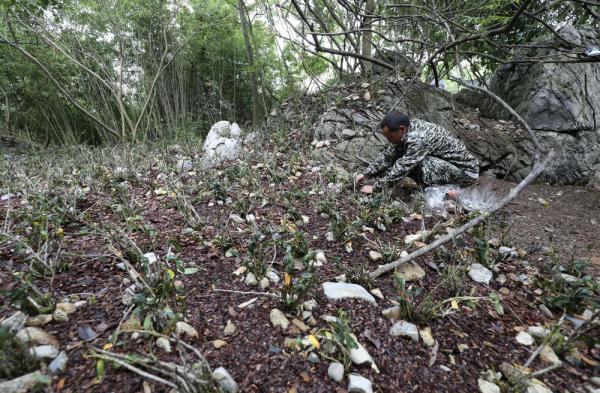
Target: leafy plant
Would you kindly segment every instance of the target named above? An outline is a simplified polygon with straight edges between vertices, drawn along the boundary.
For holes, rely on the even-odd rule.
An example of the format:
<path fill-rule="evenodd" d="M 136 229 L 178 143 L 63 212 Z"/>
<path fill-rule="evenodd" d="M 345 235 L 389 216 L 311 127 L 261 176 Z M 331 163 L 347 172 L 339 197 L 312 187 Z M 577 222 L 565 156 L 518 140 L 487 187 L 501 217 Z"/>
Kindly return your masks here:
<path fill-rule="evenodd" d="M 408 321 L 418 323 L 424 323 L 428 322 L 436 316 L 439 309 L 440 305 L 434 301 L 431 294 L 427 294 L 421 301 L 417 303 L 417 298 L 422 292 L 422 288 L 411 285 L 407 287 L 405 281 L 400 275 L 396 274 L 395 277 L 396 285 L 398 292 L 397 302 L 400 309 L 400 318 Z"/>
<path fill-rule="evenodd" d="M 0 379 L 11 379 L 16 378 L 39 369 L 39 360 L 30 353 L 28 346 L 16 337 L 14 333 L 5 328 L 0 328 Z"/>

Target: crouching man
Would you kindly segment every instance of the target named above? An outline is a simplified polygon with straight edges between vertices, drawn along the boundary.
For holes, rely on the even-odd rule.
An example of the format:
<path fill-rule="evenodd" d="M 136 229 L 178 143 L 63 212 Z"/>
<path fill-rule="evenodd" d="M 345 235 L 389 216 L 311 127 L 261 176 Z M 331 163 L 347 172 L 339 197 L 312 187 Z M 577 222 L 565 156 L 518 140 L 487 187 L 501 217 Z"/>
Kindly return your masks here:
<path fill-rule="evenodd" d="M 479 165 L 477 159 L 468 151 L 463 142 L 451 135 L 449 131 L 442 127 L 419 119 L 411 119 L 405 114 L 393 110 L 385 116 L 381 123 L 382 132 L 390 144 L 370 166 L 361 174 L 357 175 L 356 182 L 361 183 L 367 179 L 379 176 L 373 185 L 365 185 L 361 188 L 362 192 L 369 194 L 373 192 L 392 187 L 396 182 L 407 176 L 413 179 L 421 186 L 452 184 L 460 186 L 468 186 L 477 180 L 479 173 Z M 454 199 L 458 193 L 457 189 L 447 195 Z"/>

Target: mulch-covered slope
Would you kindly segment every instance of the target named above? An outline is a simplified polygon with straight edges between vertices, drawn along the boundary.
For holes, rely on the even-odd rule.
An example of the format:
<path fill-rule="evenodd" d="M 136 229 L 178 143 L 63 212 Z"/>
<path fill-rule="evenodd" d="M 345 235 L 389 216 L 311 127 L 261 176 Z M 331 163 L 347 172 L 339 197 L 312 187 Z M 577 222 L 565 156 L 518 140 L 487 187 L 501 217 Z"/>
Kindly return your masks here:
<path fill-rule="evenodd" d="M 198 267 L 198 273 L 177 276 L 186 291 L 183 318 L 200 333 L 198 338 L 185 340 L 200 350 L 212 367 L 225 366 L 244 392 L 344 392 L 348 382 L 336 383 L 327 376 L 328 361 L 322 357 L 319 364 L 308 363 L 304 353 L 285 348 L 284 340 L 307 335 L 292 325 L 286 330 L 271 325 L 268 313 L 282 304 L 272 296 L 218 291 L 214 289 L 279 293 L 283 282 L 264 290 L 243 284 L 243 276 L 232 275 L 243 263 L 254 224 L 247 222 L 237 223 L 228 217 L 236 212 L 236 204 L 258 189 L 260 202 L 249 206 L 259 228 L 278 227 L 288 221 L 291 208 L 309 218 L 296 222 L 297 229 L 308 235 L 310 249 L 323 251 L 328 262 L 315 270 L 317 285 L 311 298 L 319 304 L 312 313 L 317 322 L 310 332 L 330 326 L 321 316 L 338 314 L 340 307 L 346 311 L 350 327 L 374 359 L 380 371 L 379 375 L 367 366 L 351 366 L 349 370 L 371 379 L 376 392 L 474 392 L 481 373 L 489 369 L 497 370 L 501 363 L 523 364 L 536 347 L 518 344 L 514 337 L 529 326 L 555 323 L 538 309 L 543 297 L 534 285 L 525 285 L 517 277 L 526 273 L 534 280 L 549 261 L 545 247 L 555 246 L 563 258 L 572 251 L 579 257 L 593 257 L 595 276 L 599 270 L 600 194 L 582 188 L 535 185 L 528 189 L 497 218 L 491 220 L 489 237 L 502 239 L 503 245 L 527 250 L 525 255 L 496 263 L 494 277 L 504 275 L 507 282 L 492 281 L 489 286 L 479 284 L 464 276 L 463 295 L 487 297 L 491 291 L 500 294 L 505 315 L 499 315 L 490 303 L 482 301 L 473 309 L 460 302 L 456 309 L 447 304 L 443 308 L 444 315 L 419 326 L 430 326 L 439 347 L 434 365 L 429 366 L 432 348 L 388 333 L 393 322 L 382 315 L 382 310 L 391 306 L 398 295 L 393 276 L 383 276 L 370 283 L 384 294 L 376 306 L 359 300 L 331 301 L 325 297 L 320 283 L 335 280 L 336 276 L 374 270 L 379 262 L 372 262 L 367 254 L 379 244 L 397 244 L 400 249 L 414 249 L 404 244 L 404 237 L 422 229 L 422 220 L 397 218 L 383 230 L 360 229 L 352 238 L 350 248 L 346 243 L 326 240 L 331 220 L 318 211 L 327 199 L 347 221 L 354 221 L 366 203 L 346 182 L 339 194 L 328 191 L 327 171 L 308 159 L 308 153 L 296 149 L 277 156 L 278 146 L 268 145 L 246 163 L 254 183 L 250 188 L 240 179 L 226 192 L 232 203 L 220 203 L 213 193 L 203 193 L 206 177 L 200 172 L 179 174 L 182 188 L 198 189 L 191 199 L 204 224 L 193 232 L 176 208 L 173 195 L 156 195 L 149 186 L 167 187 L 157 168 L 139 174 L 141 181 L 129 182 L 129 196 L 139 204 L 143 221 L 153 226 L 158 234 L 154 241 L 140 231 L 131 234 L 144 253 L 152 251 L 163 258 L 170 248 L 189 266 Z M 143 391 L 141 376 L 108 365 L 105 377 L 98 382 L 95 361 L 87 356 L 91 347 L 102 347 L 117 327 L 128 307 L 120 303 L 128 274 L 116 267 L 118 261 L 104 238 L 78 221 L 65 226 L 62 255 L 69 268 L 50 279 L 39 278 L 34 281 L 41 290 L 50 291 L 56 301 L 68 296 L 89 300 L 87 305 L 69 316 L 69 322 L 52 322 L 43 328 L 57 337 L 70 358 L 65 372 L 53 378 L 52 388 L 65 392 L 95 391 L 100 392 Z M 111 186 L 99 177 L 92 180 L 95 184 L 78 206 L 91 224 L 124 226 L 122 220 L 114 213 Z M 584 362 L 574 365 L 568 364 L 539 378 L 555 391 L 583 391 L 595 369 Z M 443 263 L 454 263 L 429 255 L 416 260 L 427 274 L 417 285 L 432 295 L 436 302 L 455 296 L 442 282 Z M 26 260 L 7 247 L 0 249 L 0 278 L 3 289 L 15 288 L 12 272 L 28 270 Z M 162 359 L 177 361 L 177 356 L 164 354 L 143 337 L 131 340 L 131 334 L 123 332 L 111 352 L 153 352 Z M 426 217 L 423 222 L 428 229 L 435 227 L 442 232 L 466 218 L 452 215 L 448 217 Z M 21 209 L 28 203 L 23 195 L 0 203 L 0 218 L 3 224 L 7 209 Z M 228 232 L 239 255 L 225 256 L 225 250 L 212 240 Z M 79 325 L 89 325 L 100 335 L 91 342 L 83 342 L 76 332 Z M 484 178 L 481 185 L 488 185 L 501 194 L 512 184 Z M 218 177 L 225 183 L 227 173 L 235 173 L 240 163 L 227 163 Z M 464 244 L 447 246 L 448 253 L 473 246 L 473 239 L 467 234 Z M 226 337 L 222 331 L 229 320 L 237 326 L 234 334 Z M 1 316 L 9 316 L 14 310 L 4 296 Z M 282 255 L 274 257 L 274 267 L 282 278 Z M 282 183 L 274 183 L 269 167 L 283 175 Z M 252 307 L 238 308 L 241 303 L 257 297 Z M 228 343 L 217 350 L 212 343 L 219 338 Z M 152 391 L 165 391 L 169 389 L 151 382 Z M 587 358 L 598 361 L 598 351 L 588 351 Z M 266 159 L 276 162 L 261 168 L 255 165 Z M 531 366 L 537 369 L 545 367 L 538 359 Z M 290 164 L 289 155 L 294 155 L 294 165 Z"/>

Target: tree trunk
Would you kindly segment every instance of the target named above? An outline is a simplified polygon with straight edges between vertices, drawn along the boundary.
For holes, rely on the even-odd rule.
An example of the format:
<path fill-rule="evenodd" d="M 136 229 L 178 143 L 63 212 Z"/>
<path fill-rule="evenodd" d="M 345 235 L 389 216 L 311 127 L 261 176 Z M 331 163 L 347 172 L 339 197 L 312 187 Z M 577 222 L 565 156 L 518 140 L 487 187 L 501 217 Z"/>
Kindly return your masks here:
<path fill-rule="evenodd" d="M 254 61 L 254 52 L 252 47 L 250 34 L 252 34 L 250 22 L 244 2 L 244 0 L 238 0 L 238 6 L 240 17 L 242 33 L 247 53 L 248 62 L 251 69 L 250 74 L 250 78 L 252 93 L 252 122 L 255 126 L 259 121 L 261 117 L 261 99 L 258 84 L 258 79 Z"/>
<path fill-rule="evenodd" d="M 374 12 L 375 8 L 375 0 L 366 0 L 365 15 L 363 22 L 363 29 L 364 29 L 362 37 L 362 47 L 361 51 L 363 56 L 367 57 L 371 57 L 372 49 L 372 16 Z M 372 63 L 368 61 L 364 60 L 362 62 L 364 74 L 370 74 L 372 67 Z"/>

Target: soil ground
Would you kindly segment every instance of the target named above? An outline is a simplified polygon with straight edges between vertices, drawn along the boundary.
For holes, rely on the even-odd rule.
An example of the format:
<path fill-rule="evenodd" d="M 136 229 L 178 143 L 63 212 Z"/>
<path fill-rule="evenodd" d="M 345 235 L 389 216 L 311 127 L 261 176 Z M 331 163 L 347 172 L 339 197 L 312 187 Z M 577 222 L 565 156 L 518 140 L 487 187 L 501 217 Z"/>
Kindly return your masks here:
<path fill-rule="evenodd" d="M 481 302 L 474 308 L 461 303 L 457 309 L 448 309 L 446 315 L 420 325 L 430 327 L 440 346 L 434 364 L 429 366 L 433 351 L 421 342 L 417 343 L 388 334 L 393 322 L 380 313 L 399 295 L 391 275 L 379 277 L 371 284 L 385 295 L 376 306 L 359 300 L 333 302 L 325 298 L 320 284 L 344 273 L 375 270 L 378 263 L 370 261 L 368 253 L 376 241 L 404 246 L 403 238 L 421 229 L 421 220 L 396 220 L 383 231 L 364 231 L 353 237 L 351 251 L 345 243 L 325 240 L 331 222 L 317 211 L 322 198 L 318 193 L 294 199 L 293 206 L 298 213 L 308 217 L 308 224 L 297 221 L 298 229 L 309 235 L 309 248 L 323 251 L 329 261 L 316 270 L 317 285 L 311 297 L 319 304 L 313 313 L 317 323 L 310 332 L 330 328 L 323 315 L 336 315 L 341 307 L 346 311 L 350 327 L 375 360 L 380 374 L 365 366 L 351 366 L 349 370 L 369 378 L 377 392 L 475 392 L 480 374 L 488 369 L 498 370 L 501 363 L 524 364 L 535 348 L 517 344 L 515 337 L 521 328 L 557 322 L 538 310 L 543 297 L 533 284 L 525 285 L 515 277 L 522 274 L 543 275 L 544 265 L 551 263 L 547 248 L 554 247 L 562 261 L 572 256 L 592 258 L 591 274 L 597 278 L 600 271 L 600 193 L 580 187 L 532 185 L 491 222 L 489 237 L 501 238 L 502 244 L 527 251 L 523 257 L 499 262 L 495 267 L 495 277 L 505 274 L 507 282 L 492 281 L 489 286 L 478 284 L 465 277 L 462 294 L 486 297 L 492 291 L 500 293 L 505 315 L 499 315 L 489 303 Z M 283 340 L 307 335 L 294 326 L 284 330 L 269 322 L 269 310 L 282 307 L 275 297 L 243 293 L 251 291 L 277 293 L 282 283 L 265 290 L 247 286 L 233 272 L 242 265 L 252 227 L 249 222 L 235 223 L 229 217 L 233 206 L 218 204 L 213 196 L 194 202 L 194 207 L 204 220 L 203 228 L 193 232 L 186 231 L 187 224 L 175 208 L 172 196 L 149 193 L 147 184 L 131 183 L 130 194 L 141 206 L 144 220 L 154 226 L 160 239 L 152 244 L 144 234 L 133 235 L 140 246 L 163 257 L 171 245 L 177 243 L 177 256 L 199 268 L 199 273 L 177 276 L 186 290 L 183 318 L 200 333 L 198 338 L 186 340 L 204 355 L 212 367 L 224 366 L 237 382 L 242 392 L 344 392 L 348 384 L 333 382 L 327 375 L 328 361 L 322 356 L 319 364 L 308 363 L 305 353 L 286 349 Z M 58 338 L 70 358 L 66 371 L 52 379 L 52 390 L 65 392 L 143 392 L 142 378 L 124 369 L 108 365 L 104 378 L 98 382 L 95 361 L 89 356 L 91 347 L 102 348 L 118 326 L 128 306 L 121 304 L 127 273 L 115 267 L 119 261 L 109 249 L 106 240 L 76 221 L 64 227 L 65 239 L 63 253 L 70 269 L 56 274 L 51 281 L 38 277 L 36 284 L 57 299 L 75 295 L 88 301 L 88 305 L 70 315 L 68 322 L 52 322 L 43 328 Z M 310 171 L 305 164 L 298 179 L 271 186 L 264 170 L 254 171 L 268 203 L 252 209 L 259 226 L 279 226 L 290 208 L 278 197 L 285 191 L 308 190 L 322 181 L 320 173 Z M 584 363 L 564 366 L 539 378 L 554 391 L 583 392 L 598 369 Z M 90 222 L 100 225 L 120 221 L 111 209 L 112 197 L 106 189 L 89 193 L 79 208 L 86 211 Z M 448 299 L 454 295 L 443 287 L 440 260 L 427 255 L 416 260 L 426 273 L 425 278 L 416 284 L 437 301 Z M 12 272 L 28 270 L 28 263 L 9 246 L 0 249 L 0 285 L 9 290 L 16 286 Z M 112 350 L 119 353 L 154 352 L 160 359 L 177 361 L 176 356 L 163 354 L 144 336 L 132 340 L 130 333 L 124 333 Z M 345 217 L 355 217 L 356 194 L 348 189 L 340 194 L 337 203 Z M 241 256 L 225 256 L 225 251 L 211 240 L 228 227 L 231 241 Z M 477 186 L 490 188 L 502 196 L 513 184 L 484 177 Z M 0 202 L 0 218 L 25 203 L 23 196 Z M 79 338 L 76 327 L 89 324 L 99 336 L 87 343 Z M 435 225 L 454 226 L 446 218 L 430 217 L 423 220 L 428 229 Z M 222 332 L 229 320 L 236 324 L 235 334 L 226 337 Z M 8 316 L 15 310 L 4 297 L 1 316 Z M 202 180 L 194 175 L 183 175 L 182 182 L 189 185 Z M 600 354 L 591 349 L 585 353 L 591 364 Z M 150 382 L 150 391 L 168 391 L 166 387 Z M 228 343 L 217 350 L 212 343 L 219 338 Z M 281 257 L 277 257 L 274 267 L 282 277 Z M 252 307 L 239 308 L 240 304 L 257 297 Z M 472 246 L 474 240 L 467 234 L 465 247 Z M 545 366 L 537 359 L 532 366 L 537 369 Z M 456 250 L 456 246 L 448 246 L 449 253 Z M 234 201 L 240 195 L 230 192 Z M 283 166 L 283 156 L 276 159 Z M 561 310 L 553 309 L 557 317 Z"/>

